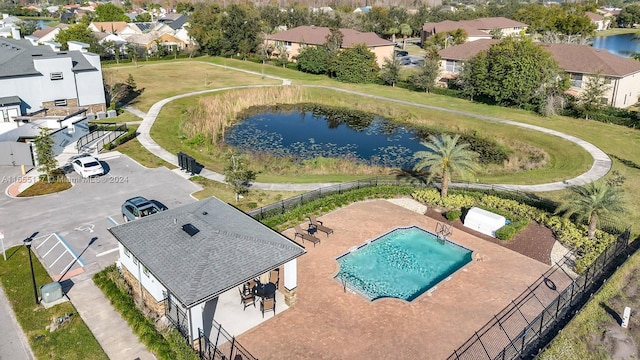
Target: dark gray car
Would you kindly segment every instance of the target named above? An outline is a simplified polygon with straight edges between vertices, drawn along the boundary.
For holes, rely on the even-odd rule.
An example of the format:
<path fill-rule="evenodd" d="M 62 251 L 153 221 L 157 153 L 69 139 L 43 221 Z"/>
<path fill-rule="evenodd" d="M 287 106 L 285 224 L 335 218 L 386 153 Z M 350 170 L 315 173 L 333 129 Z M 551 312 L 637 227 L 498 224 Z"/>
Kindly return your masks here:
<path fill-rule="evenodd" d="M 126 222 L 137 219 L 157 213 L 166 209 L 161 209 L 156 203 L 145 198 L 141 196 L 137 196 L 127 200 L 122 204 L 121 208 L 123 219 Z"/>

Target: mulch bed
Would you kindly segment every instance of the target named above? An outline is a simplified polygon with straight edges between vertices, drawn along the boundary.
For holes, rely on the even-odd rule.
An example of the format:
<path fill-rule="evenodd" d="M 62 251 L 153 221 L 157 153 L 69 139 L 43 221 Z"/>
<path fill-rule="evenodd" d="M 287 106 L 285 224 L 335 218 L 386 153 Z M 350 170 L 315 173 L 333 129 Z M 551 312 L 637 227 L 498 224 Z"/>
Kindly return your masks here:
<path fill-rule="evenodd" d="M 477 237 L 504 247 L 546 264 L 551 265 L 550 255 L 553 246 L 556 240 L 551 230 L 533 221 L 527 227 L 516 234 L 512 239 L 505 241 L 491 237 L 465 227 L 460 219 L 450 223 L 443 214 L 430 207 L 425 215 L 442 222 L 452 224 L 454 228 L 472 234 Z"/>

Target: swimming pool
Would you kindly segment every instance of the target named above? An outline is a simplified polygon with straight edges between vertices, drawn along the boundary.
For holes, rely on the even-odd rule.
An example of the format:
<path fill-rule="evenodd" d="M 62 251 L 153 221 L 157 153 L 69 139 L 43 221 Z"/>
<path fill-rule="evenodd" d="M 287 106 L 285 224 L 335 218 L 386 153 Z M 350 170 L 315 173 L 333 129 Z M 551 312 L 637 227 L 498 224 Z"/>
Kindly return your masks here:
<path fill-rule="evenodd" d="M 447 240 L 439 240 L 437 236 L 416 226 L 395 229 L 336 258 L 341 268 L 335 278 L 349 288 L 359 293 L 372 301 L 380 298 L 391 297 L 411 301 L 454 273 L 472 260 L 472 251 Z"/>

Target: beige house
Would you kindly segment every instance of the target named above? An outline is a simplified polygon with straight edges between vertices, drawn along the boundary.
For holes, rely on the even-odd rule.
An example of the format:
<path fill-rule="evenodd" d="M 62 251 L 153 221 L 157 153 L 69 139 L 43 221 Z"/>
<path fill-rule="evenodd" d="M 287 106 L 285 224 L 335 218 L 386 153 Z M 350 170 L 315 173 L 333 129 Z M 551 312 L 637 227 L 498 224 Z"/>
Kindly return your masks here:
<path fill-rule="evenodd" d="M 569 74 L 571 81 L 571 88 L 566 92 L 578 97 L 590 80 L 599 75 L 604 78 L 609 87 L 601 101 L 610 106 L 620 108 L 626 108 L 635 104 L 639 101 L 640 91 L 640 62 L 612 54 L 605 50 L 599 50 L 587 45 L 569 44 L 540 44 L 552 54 L 559 67 Z M 481 51 L 488 49 L 499 40 L 480 40 L 440 50 L 442 75 L 440 82 L 446 84 L 446 82 L 457 77 L 462 70 L 463 64 Z"/>
<path fill-rule="evenodd" d="M 586 15 L 596 27 L 595 31 L 600 31 L 605 30 L 609 28 L 611 22 L 610 18 L 604 16 L 596 13 L 590 12 L 585 12 Z"/>
<path fill-rule="evenodd" d="M 294 60 L 304 46 L 316 46 L 325 44 L 327 36 L 330 34 L 330 28 L 326 27 L 308 26 L 301 26 L 270 35 L 265 36 L 265 44 L 274 48 L 276 53 L 282 51 L 286 51 L 290 60 Z M 376 56 L 378 66 L 382 66 L 386 58 L 393 58 L 394 45 L 391 41 L 383 39 L 373 32 L 362 32 L 350 29 L 339 29 L 343 36 L 342 48 L 349 48 L 357 44 L 365 44 Z"/>
<path fill-rule="evenodd" d="M 441 32 L 448 33 L 460 29 L 465 30 L 468 36 L 467 42 L 471 42 L 483 39 L 492 39 L 491 31 L 497 29 L 501 31 L 503 37 L 510 36 L 518 36 L 524 30 L 525 32 L 529 25 L 517 21 L 502 17 L 493 17 L 491 18 L 481 18 L 472 20 L 454 21 L 448 20 L 436 23 L 424 23 L 421 33 L 421 41 L 424 42 L 427 38 Z"/>

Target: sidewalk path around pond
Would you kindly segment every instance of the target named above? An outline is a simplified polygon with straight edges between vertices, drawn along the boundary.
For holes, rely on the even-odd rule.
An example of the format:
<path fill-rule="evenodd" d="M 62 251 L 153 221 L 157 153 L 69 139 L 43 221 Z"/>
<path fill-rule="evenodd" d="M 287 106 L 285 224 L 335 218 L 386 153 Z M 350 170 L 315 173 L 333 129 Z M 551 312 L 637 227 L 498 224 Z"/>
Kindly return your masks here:
<path fill-rule="evenodd" d="M 593 157 L 594 161 L 590 169 L 586 172 L 574 178 L 558 182 L 533 185 L 495 184 L 451 184 L 451 186 L 460 186 L 483 189 L 489 189 L 498 187 L 504 190 L 531 192 L 541 192 L 561 190 L 573 185 L 583 185 L 597 180 L 605 176 L 611 168 L 613 162 L 604 152 L 592 144 L 573 136 L 538 126 L 482 115 L 395 99 L 327 86 L 307 85 L 299 85 L 303 87 L 322 88 L 389 102 L 446 112 L 509 125 L 541 132 L 567 140 L 576 144 L 584 149 Z M 176 99 L 207 93 L 211 93 L 236 89 L 281 86 L 286 86 L 292 84 L 288 81 L 283 79 L 283 85 L 250 85 L 229 87 L 186 93 L 161 100 L 154 104 L 144 116 L 138 131 L 138 140 L 149 152 L 178 167 L 177 155 L 169 152 L 156 143 L 150 136 L 150 130 L 163 106 Z M 335 183 L 316 183 L 298 184 L 276 183 L 262 183 L 256 182 L 252 184 L 252 188 L 267 190 L 310 191 L 324 186 L 335 185 Z M 224 175 L 212 171 L 204 168 L 199 175 L 218 182 L 224 182 Z M 140 116 L 142 112 L 128 108 L 124 108 Z"/>

